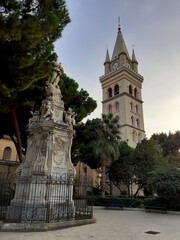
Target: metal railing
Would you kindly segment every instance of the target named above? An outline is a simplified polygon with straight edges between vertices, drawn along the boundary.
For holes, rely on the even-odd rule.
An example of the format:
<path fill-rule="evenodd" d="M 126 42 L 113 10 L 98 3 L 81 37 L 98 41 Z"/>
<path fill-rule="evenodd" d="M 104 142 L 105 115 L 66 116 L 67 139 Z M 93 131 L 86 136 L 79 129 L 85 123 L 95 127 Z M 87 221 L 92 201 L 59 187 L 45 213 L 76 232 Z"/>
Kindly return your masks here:
<path fill-rule="evenodd" d="M 92 182 L 89 178 L 84 179 L 84 178 L 73 179 L 72 175 L 62 175 L 50 176 L 46 177 L 38 176 L 31 178 L 26 177 L 16 178 L 15 182 L 15 176 L 0 173 L 0 220 L 8 222 L 50 222 L 65 221 L 82 219 L 93 218 L 93 207 L 87 203 L 87 199 L 88 195 L 92 193 Z"/>

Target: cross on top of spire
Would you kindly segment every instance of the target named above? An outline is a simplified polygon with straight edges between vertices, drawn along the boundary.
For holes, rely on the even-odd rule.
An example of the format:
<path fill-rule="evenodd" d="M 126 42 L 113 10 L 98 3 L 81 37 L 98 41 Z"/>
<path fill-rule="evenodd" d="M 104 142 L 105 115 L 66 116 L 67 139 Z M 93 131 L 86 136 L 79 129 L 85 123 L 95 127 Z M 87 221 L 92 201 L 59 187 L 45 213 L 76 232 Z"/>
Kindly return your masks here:
<path fill-rule="evenodd" d="M 121 30 L 120 25 L 120 17 L 118 17 L 118 32 L 122 31 Z"/>

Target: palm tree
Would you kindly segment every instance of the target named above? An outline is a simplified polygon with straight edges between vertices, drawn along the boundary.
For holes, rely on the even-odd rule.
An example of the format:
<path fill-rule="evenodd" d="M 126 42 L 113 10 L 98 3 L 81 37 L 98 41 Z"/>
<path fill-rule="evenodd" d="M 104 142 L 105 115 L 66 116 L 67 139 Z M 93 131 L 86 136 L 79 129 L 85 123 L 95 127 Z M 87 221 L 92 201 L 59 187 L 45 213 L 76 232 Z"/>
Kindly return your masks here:
<path fill-rule="evenodd" d="M 119 156 L 119 150 L 118 139 L 120 139 L 120 133 L 119 129 L 120 127 L 119 122 L 119 118 L 118 116 L 114 117 L 111 113 L 107 115 L 103 114 L 102 113 L 102 118 L 100 126 L 94 128 L 97 134 L 97 138 L 93 143 L 93 150 L 95 157 L 98 157 L 101 162 L 102 177 L 101 182 L 102 192 L 102 196 L 106 196 L 105 195 L 106 182 L 105 184 L 106 177 L 106 166 L 110 164 L 113 160 L 116 160 Z"/>

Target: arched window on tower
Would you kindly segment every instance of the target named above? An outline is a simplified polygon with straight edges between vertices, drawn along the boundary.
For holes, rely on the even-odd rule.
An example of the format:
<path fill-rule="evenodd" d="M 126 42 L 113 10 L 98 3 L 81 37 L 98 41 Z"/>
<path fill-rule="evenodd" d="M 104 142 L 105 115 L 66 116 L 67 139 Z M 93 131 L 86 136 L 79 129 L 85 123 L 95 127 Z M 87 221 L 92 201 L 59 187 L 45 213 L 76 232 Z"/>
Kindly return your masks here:
<path fill-rule="evenodd" d="M 141 142 L 141 133 L 139 133 L 138 136 L 138 142 Z"/>
<path fill-rule="evenodd" d="M 135 129 L 132 133 L 132 139 L 135 143 L 136 141 L 136 134 L 137 136 Z"/>
<path fill-rule="evenodd" d="M 116 110 L 118 113 L 120 109 L 119 108 L 119 103 L 117 101 L 115 107 L 116 105 Z"/>
<path fill-rule="evenodd" d="M 112 107 L 113 106 L 109 105 L 108 110 L 109 113 L 113 112 L 112 111 Z"/>
<path fill-rule="evenodd" d="M 4 150 L 3 155 L 3 160 L 10 160 L 11 158 L 12 149 L 10 147 L 6 147 Z"/>
<path fill-rule="evenodd" d="M 134 103 L 130 102 L 130 110 L 133 111 L 133 104 Z"/>
<path fill-rule="evenodd" d="M 134 119 L 132 115 L 131 117 L 131 124 L 133 127 L 134 123 Z"/>
<path fill-rule="evenodd" d="M 134 97 L 138 98 L 137 97 L 137 88 L 135 88 L 134 91 Z"/>
<path fill-rule="evenodd" d="M 139 129 L 140 126 L 140 120 L 138 119 L 136 119 L 136 124 Z"/>
<path fill-rule="evenodd" d="M 111 98 L 112 96 L 112 88 L 109 88 L 108 91 L 108 97 Z"/>
<path fill-rule="evenodd" d="M 136 113 L 140 112 L 139 111 L 138 105 L 136 105 L 135 108 Z"/>
<path fill-rule="evenodd" d="M 118 95 L 119 93 L 119 85 L 115 85 L 114 90 L 114 95 Z"/>
<path fill-rule="evenodd" d="M 132 94 L 133 92 L 132 89 L 132 85 L 129 85 L 129 94 L 133 95 Z"/>

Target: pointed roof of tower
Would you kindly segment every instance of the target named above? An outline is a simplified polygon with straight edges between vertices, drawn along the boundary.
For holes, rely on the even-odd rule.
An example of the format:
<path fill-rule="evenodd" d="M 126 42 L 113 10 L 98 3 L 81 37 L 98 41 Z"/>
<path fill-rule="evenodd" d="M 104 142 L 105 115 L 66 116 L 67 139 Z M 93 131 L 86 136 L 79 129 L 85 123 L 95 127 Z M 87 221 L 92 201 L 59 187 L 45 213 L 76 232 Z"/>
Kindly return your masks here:
<path fill-rule="evenodd" d="M 105 63 L 108 62 L 110 62 L 109 52 L 108 49 L 107 49 L 105 61 Z"/>
<path fill-rule="evenodd" d="M 118 27 L 118 32 L 114 48 L 112 56 L 111 61 L 117 58 L 119 54 L 124 53 L 126 53 L 128 58 L 130 59 L 129 55 L 124 39 L 122 34 L 121 29 L 122 28 Z"/>
<path fill-rule="evenodd" d="M 138 63 L 137 59 L 136 58 L 134 48 L 132 50 L 132 62 L 134 62 Z"/>

